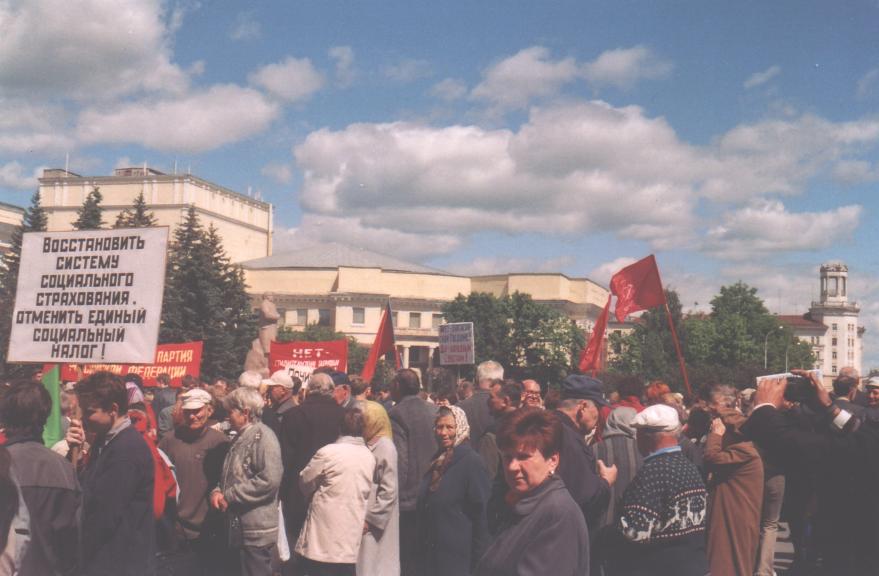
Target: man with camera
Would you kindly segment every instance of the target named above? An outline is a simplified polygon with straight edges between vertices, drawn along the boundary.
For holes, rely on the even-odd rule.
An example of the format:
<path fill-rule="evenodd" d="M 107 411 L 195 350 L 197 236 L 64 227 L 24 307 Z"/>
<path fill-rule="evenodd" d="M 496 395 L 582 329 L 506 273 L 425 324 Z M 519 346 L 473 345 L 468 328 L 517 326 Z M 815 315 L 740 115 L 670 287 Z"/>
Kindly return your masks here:
<path fill-rule="evenodd" d="M 826 480 L 819 489 L 822 513 L 818 521 L 823 553 L 823 570 L 825 574 L 845 574 L 857 576 L 875 573 L 874 555 L 879 543 L 879 499 L 874 488 L 879 484 L 879 423 L 868 419 L 862 420 L 836 405 L 815 374 L 800 370 L 793 370 L 794 378 L 761 379 L 755 397 L 755 407 L 743 431 L 767 451 L 797 459 Z M 815 432 L 798 428 L 792 420 L 783 417 L 779 409 L 786 400 L 803 402 L 817 413 L 819 425 Z"/>

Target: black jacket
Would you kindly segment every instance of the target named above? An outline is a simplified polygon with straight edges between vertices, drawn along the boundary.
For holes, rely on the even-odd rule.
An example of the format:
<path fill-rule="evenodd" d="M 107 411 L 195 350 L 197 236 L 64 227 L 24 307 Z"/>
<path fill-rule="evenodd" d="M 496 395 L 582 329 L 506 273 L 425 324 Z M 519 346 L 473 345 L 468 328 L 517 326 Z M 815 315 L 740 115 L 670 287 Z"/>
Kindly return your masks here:
<path fill-rule="evenodd" d="M 463 576 L 469 574 L 484 551 L 488 541 L 486 509 L 490 494 L 490 482 L 481 457 L 465 442 L 455 448 L 450 465 L 446 468 L 436 492 L 429 492 L 431 476 L 430 471 L 423 477 L 419 491 L 417 507 L 417 526 L 420 547 L 419 554 L 421 576 Z"/>
<path fill-rule="evenodd" d="M 311 393 L 302 404 L 287 411 L 281 423 L 281 433 L 279 437 L 284 468 L 280 494 L 283 504 L 288 539 L 295 543 L 306 517 L 308 504 L 299 487 L 299 474 L 319 449 L 334 442 L 339 437 L 344 410 L 332 397 Z"/>
<path fill-rule="evenodd" d="M 820 491 L 832 500 L 825 510 L 833 513 L 832 517 L 818 518 L 830 531 L 830 540 L 825 542 L 825 561 L 827 553 L 844 565 L 832 564 L 841 573 L 856 575 L 875 574 L 875 551 L 879 546 L 879 497 L 876 492 L 879 481 L 879 422 L 866 419 L 852 432 L 844 433 L 832 430 L 827 416 L 823 425 L 812 431 L 799 427 L 794 419 L 787 418 L 769 405 L 753 411 L 742 430 L 763 449 L 783 459 L 796 459 L 808 470 L 823 476 L 826 480 Z"/>
<path fill-rule="evenodd" d="M 92 447 L 87 464 L 81 475 L 83 496 L 82 533 L 82 575 L 87 576 L 98 575 L 129 576 L 153 574 L 155 567 L 155 525 L 153 513 L 154 464 L 150 450 L 138 431 L 130 426 L 120 431 L 106 444 Z"/>
<path fill-rule="evenodd" d="M 48 576 L 73 574 L 77 573 L 79 535 L 78 514 L 81 503 L 81 492 L 73 467 L 67 460 L 47 448 L 36 438 L 11 438 L 6 445 L 12 460 L 12 471 L 19 486 L 30 516 L 30 542 L 21 564 L 21 575 L 44 575 Z"/>
<path fill-rule="evenodd" d="M 596 461 L 593 451 L 586 443 L 582 433 L 570 417 L 559 411 L 554 411 L 562 424 L 562 437 L 559 466 L 557 471 L 574 500 L 581 509 L 588 526 L 592 529 L 600 525 L 600 517 L 607 507 L 610 495 L 610 485 L 598 475 Z"/>

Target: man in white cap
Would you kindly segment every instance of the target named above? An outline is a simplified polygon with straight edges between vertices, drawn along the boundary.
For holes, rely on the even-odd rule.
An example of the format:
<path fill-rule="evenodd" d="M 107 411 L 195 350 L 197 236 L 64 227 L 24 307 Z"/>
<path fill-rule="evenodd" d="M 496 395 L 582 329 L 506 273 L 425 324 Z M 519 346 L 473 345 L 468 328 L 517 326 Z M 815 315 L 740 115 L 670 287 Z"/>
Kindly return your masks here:
<path fill-rule="evenodd" d="M 199 557 L 200 563 L 205 571 L 221 562 L 221 550 L 216 549 L 217 541 L 209 537 L 217 533 L 221 520 L 221 516 L 209 507 L 208 498 L 211 488 L 217 485 L 228 445 L 224 434 L 207 426 L 208 421 L 213 412 L 211 395 L 206 390 L 194 388 L 181 395 L 180 399 L 183 416 L 183 424 L 164 436 L 159 447 L 175 465 L 179 494 L 177 509 L 178 522 L 186 539 Z"/>
<path fill-rule="evenodd" d="M 867 405 L 865 411 L 865 416 L 870 419 L 875 420 L 879 420 L 879 377 L 872 377 L 867 380 L 865 384 Z"/>
<path fill-rule="evenodd" d="M 281 424 L 286 413 L 297 405 L 296 400 L 296 382 L 285 368 L 272 373 L 271 377 L 262 381 L 266 388 L 267 404 L 263 410 L 262 421 L 274 431 L 276 435 L 280 438 Z"/>
<path fill-rule="evenodd" d="M 621 514 L 616 526 L 618 537 L 610 562 L 614 573 L 639 574 L 673 574 L 683 576 L 703 576 L 709 571 L 705 547 L 705 525 L 707 505 L 707 493 L 699 471 L 682 453 L 677 439 L 681 428 L 678 412 L 673 408 L 659 403 L 646 408 L 635 416 L 632 425 L 636 430 L 637 447 L 644 457 L 642 466 L 625 491 L 620 507 Z"/>

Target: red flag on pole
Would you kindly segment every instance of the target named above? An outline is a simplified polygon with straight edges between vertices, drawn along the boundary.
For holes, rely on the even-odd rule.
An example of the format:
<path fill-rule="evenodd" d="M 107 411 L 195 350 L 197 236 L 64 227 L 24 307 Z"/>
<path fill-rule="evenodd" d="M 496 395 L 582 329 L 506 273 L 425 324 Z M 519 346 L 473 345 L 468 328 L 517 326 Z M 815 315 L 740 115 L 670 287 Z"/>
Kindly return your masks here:
<path fill-rule="evenodd" d="M 608 295 L 607 303 L 602 312 L 599 316 L 593 328 L 588 344 L 581 354 L 578 366 L 579 370 L 584 373 L 591 370 L 594 374 L 601 369 L 603 345 L 612 295 Z"/>
<path fill-rule="evenodd" d="M 615 316 L 619 322 L 623 322 L 628 314 L 667 303 L 654 256 L 651 255 L 622 269 L 613 276 L 610 283 L 611 293 L 617 296 L 617 303 L 615 309 Z"/>
<path fill-rule="evenodd" d="M 366 382 L 370 382 L 374 374 L 379 358 L 390 351 L 394 353 L 395 364 L 396 368 L 400 369 L 400 361 L 396 350 L 393 325 L 391 315 L 390 304 L 388 303 L 383 313 L 379 328 L 372 346 L 367 360 L 362 371 L 361 376 Z"/>

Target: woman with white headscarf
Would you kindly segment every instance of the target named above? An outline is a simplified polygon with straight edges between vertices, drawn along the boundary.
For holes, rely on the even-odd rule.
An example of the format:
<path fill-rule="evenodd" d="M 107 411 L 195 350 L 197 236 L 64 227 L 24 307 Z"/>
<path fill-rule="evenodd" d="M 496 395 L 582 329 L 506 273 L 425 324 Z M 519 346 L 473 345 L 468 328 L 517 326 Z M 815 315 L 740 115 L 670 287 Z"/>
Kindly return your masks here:
<path fill-rule="evenodd" d="M 469 426 L 464 411 L 456 406 L 440 407 L 435 423 L 435 434 L 439 448 L 420 486 L 417 508 L 417 522 L 420 564 L 418 574 L 422 576 L 465 576 L 471 573 L 486 547 L 488 542 L 486 509 L 490 494 L 490 481 L 482 459 L 471 447 L 469 441 Z"/>

